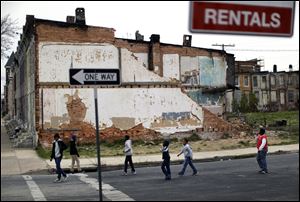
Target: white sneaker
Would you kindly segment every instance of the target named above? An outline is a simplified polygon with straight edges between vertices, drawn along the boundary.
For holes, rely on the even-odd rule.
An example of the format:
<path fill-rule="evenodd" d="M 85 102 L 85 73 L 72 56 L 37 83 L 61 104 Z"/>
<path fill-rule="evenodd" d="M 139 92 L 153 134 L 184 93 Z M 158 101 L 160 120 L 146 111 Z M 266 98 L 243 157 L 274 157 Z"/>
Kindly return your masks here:
<path fill-rule="evenodd" d="M 124 172 L 123 171 L 122 176 L 127 176 L 127 174 L 128 173 Z"/>
<path fill-rule="evenodd" d="M 68 177 L 68 175 L 65 175 L 67 176 L 63 178 L 63 181 L 67 181 Z"/>
<path fill-rule="evenodd" d="M 55 184 L 56 183 L 62 182 L 62 180 L 57 178 L 57 179 L 54 180 Z"/>
<path fill-rule="evenodd" d="M 136 175 L 136 171 L 135 171 L 131 173 L 134 175 Z"/>

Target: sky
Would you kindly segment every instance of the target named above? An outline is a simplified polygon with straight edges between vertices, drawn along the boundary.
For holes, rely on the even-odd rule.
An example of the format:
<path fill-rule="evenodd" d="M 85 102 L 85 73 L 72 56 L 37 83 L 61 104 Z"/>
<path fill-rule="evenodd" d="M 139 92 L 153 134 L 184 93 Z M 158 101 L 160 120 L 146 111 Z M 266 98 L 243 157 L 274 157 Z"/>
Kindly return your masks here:
<path fill-rule="evenodd" d="M 13 20 L 17 20 L 19 27 L 25 26 L 26 15 L 34 15 L 35 18 L 59 21 L 65 21 L 67 15 L 75 15 L 75 8 L 80 7 L 85 8 L 86 25 L 114 28 L 116 31 L 114 37 L 134 39 L 136 29 L 144 36 L 144 40 L 149 41 L 150 34 L 159 34 L 161 43 L 166 43 L 182 45 L 183 37 L 184 34 L 192 35 L 192 46 L 196 47 L 216 49 L 223 49 L 218 46 L 211 46 L 214 44 L 233 44 L 236 46 L 225 48 L 226 52 L 231 53 L 235 55 L 235 60 L 248 60 L 256 58 L 263 59 L 264 63 L 263 71 L 272 71 L 274 63 L 279 71 L 288 71 L 288 65 L 293 64 L 293 70 L 299 70 L 299 2 L 297 1 L 295 5 L 295 10 L 294 33 L 292 37 L 247 36 L 245 35 L 211 34 L 203 33 L 191 33 L 189 30 L 189 15 L 190 1 L 157 1 L 153 2 L 149 1 L 136 1 L 132 2 L 116 1 L 70 1 L 66 2 L 62 1 L 31 1 L 18 2 L 8 1 L 1 1 L 1 18 L 9 13 Z M 5 82 L 5 71 L 4 66 L 7 61 L 6 59 L 1 59 L 1 96 L 3 93 L 3 86 Z M 12 51 L 16 51 L 17 41 L 21 37 L 17 36 Z"/>

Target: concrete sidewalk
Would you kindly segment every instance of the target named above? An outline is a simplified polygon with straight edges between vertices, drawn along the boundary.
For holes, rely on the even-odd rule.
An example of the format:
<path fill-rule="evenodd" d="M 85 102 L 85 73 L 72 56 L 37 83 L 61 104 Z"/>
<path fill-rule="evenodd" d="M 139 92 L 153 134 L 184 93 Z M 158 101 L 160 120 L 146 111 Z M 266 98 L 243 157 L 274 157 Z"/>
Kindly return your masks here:
<path fill-rule="evenodd" d="M 53 161 L 42 159 L 38 156 L 35 150 L 31 149 L 22 149 L 12 148 L 11 144 L 5 129 L 2 124 L 2 119 L 1 122 L 1 175 L 13 175 L 44 171 L 49 171 L 53 168 L 55 168 L 55 162 Z M 257 151 L 256 148 L 244 148 L 246 149 L 223 150 L 219 151 L 199 152 L 194 152 L 194 161 L 213 161 L 213 160 L 241 158 L 255 156 Z M 133 155 L 133 160 L 136 166 L 135 167 L 157 165 L 161 162 L 161 154 L 156 155 L 145 155 L 143 156 Z M 121 169 L 124 162 L 124 156 L 116 156 L 112 157 L 101 157 L 101 164 L 104 169 Z M 280 152 L 299 152 L 299 144 L 289 145 L 269 146 L 269 154 Z M 82 170 L 97 170 L 97 158 L 80 158 L 80 162 Z M 69 171 L 71 166 L 71 159 L 63 159 L 61 165 L 64 170 Z M 171 154 L 171 163 L 174 164 L 182 162 L 184 156 L 177 157 L 176 154 Z"/>

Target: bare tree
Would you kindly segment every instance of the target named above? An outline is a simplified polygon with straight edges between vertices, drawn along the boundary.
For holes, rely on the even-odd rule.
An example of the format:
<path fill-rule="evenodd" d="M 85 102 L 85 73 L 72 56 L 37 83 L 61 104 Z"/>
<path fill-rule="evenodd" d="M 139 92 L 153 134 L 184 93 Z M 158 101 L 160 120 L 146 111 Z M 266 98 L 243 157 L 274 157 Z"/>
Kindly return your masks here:
<path fill-rule="evenodd" d="M 7 53 L 11 50 L 11 46 L 13 45 L 13 38 L 18 34 L 17 32 L 19 28 L 17 26 L 17 21 L 15 20 L 13 21 L 10 16 L 9 14 L 1 18 L 1 60 L 2 58 L 6 58 L 8 57 L 10 53 Z"/>

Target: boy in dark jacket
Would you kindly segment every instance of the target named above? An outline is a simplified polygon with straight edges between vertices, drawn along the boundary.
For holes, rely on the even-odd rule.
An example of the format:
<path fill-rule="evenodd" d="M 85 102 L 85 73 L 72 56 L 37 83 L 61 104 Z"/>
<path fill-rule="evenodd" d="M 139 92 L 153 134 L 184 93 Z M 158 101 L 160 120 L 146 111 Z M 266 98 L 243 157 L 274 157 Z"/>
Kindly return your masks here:
<path fill-rule="evenodd" d="M 57 179 L 53 182 L 61 182 L 61 175 L 63 175 L 64 179 L 63 181 L 66 181 L 67 177 L 67 176 L 61 168 L 60 164 L 63 156 L 63 152 L 67 147 L 65 143 L 61 140 L 58 133 L 57 132 L 54 136 L 54 139 L 53 143 L 51 156 L 50 160 L 51 162 L 53 158 L 55 160 L 56 168 L 56 173 L 58 174 Z"/>
<path fill-rule="evenodd" d="M 74 173 L 74 167 L 75 161 L 76 161 L 78 172 L 81 172 L 79 157 L 79 155 L 76 145 L 76 140 L 77 138 L 75 134 L 74 133 L 71 135 L 70 142 L 70 155 L 72 159 L 71 168 L 71 173 Z"/>
<path fill-rule="evenodd" d="M 165 180 L 169 180 L 171 179 L 170 162 L 169 147 L 168 149 L 169 143 L 169 141 L 165 140 L 163 143 L 163 147 L 161 148 L 162 156 L 163 161 L 161 167 L 162 170 L 165 175 Z"/>

